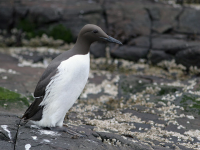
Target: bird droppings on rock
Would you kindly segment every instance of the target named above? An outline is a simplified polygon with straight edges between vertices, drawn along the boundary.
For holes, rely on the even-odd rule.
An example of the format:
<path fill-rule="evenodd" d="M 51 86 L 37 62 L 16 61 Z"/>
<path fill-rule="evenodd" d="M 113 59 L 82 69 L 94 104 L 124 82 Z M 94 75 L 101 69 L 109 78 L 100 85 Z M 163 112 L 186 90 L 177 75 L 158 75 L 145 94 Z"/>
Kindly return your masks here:
<path fill-rule="evenodd" d="M 30 150 L 31 146 L 30 144 L 26 144 L 25 146 L 25 150 Z"/>
<path fill-rule="evenodd" d="M 118 83 L 119 79 L 119 76 L 117 75 L 113 78 L 112 79 L 112 74 L 111 74 L 108 72 L 102 72 L 102 74 L 100 73 L 98 73 L 98 75 L 97 74 L 97 71 L 92 72 L 91 70 L 90 75 L 91 76 L 92 76 L 93 79 L 94 77 L 95 76 L 104 76 L 106 73 L 106 76 L 104 77 L 108 79 L 104 79 L 101 83 L 102 84 L 95 85 L 97 84 L 90 83 L 86 84 L 86 86 L 83 92 L 80 97 L 83 98 L 88 98 L 86 97 L 90 94 L 96 95 L 94 94 L 102 93 L 103 91 L 104 95 L 110 95 L 108 96 L 110 97 L 106 96 L 108 97 L 106 99 L 102 97 L 101 98 L 102 103 L 104 101 L 108 101 L 109 98 L 112 98 L 116 97 L 118 92 L 118 85 L 115 83 Z M 94 75 L 91 75 L 92 73 Z"/>
<path fill-rule="evenodd" d="M 47 139 L 43 139 L 42 143 L 43 142 L 50 143 L 51 141 Z"/>
<path fill-rule="evenodd" d="M 200 140 L 200 130 L 190 130 L 186 132 L 183 133 L 186 135 L 197 138 L 199 140 Z M 200 143 L 199 141 L 198 144 L 199 143 Z"/>
<path fill-rule="evenodd" d="M 51 48 L 43 47 L 38 47 L 34 48 L 28 47 L 24 47 L 22 48 L 9 48 L 8 51 L 12 57 L 17 58 L 19 62 L 18 65 L 20 67 L 28 66 L 35 67 L 39 67 L 46 68 L 52 59 L 58 55 L 63 51 L 61 50 Z"/>
<path fill-rule="evenodd" d="M 2 79 L 5 80 L 9 77 L 6 76 L 3 76 Z"/>
<path fill-rule="evenodd" d="M 32 140 L 37 140 L 37 136 L 30 136 L 34 139 Z"/>
<path fill-rule="evenodd" d="M 11 133 L 8 129 L 8 125 L 1 125 L 1 129 L 2 127 L 8 134 L 9 139 L 10 137 L 10 140 L 12 140 Z"/>
<path fill-rule="evenodd" d="M 195 119 L 194 116 L 188 115 L 185 116 L 189 119 Z"/>
<path fill-rule="evenodd" d="M 39 129 L 40 129 L 40 127 L 36 125 L 31 125 L 30 128 Z"/>
<path fill-rule="evenodd" d="M 60 134 L 54 131 L 43 130 L 39 130 L 40 134 L 42 134 L 54 136 L 60 136 Z"/>
<path fill-rule="evenodd" d="M 10 69 L 6 70 L 7 69 L 0 68 L 0 73 L 4 73 L 13 74 L 20 74 L 14 70 Z"/>

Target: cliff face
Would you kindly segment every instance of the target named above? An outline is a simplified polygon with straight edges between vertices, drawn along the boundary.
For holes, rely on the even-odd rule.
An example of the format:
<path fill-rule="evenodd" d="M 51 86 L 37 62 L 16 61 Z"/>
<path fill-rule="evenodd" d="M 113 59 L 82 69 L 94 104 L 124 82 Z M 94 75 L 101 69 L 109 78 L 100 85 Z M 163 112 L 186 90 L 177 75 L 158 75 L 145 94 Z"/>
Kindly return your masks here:
<path fill-rule="evenodd" d="M 71 31 L 75 38 L 82 26 L 88 23 L 96 24 L 103 28 L 107 33 L 123 42 L 124 46 L 112 48 L 110 51 L 112 57 L 121 58 L 134 61 L 144 58 L 148 59 L 151 63 L 156 64 L 163 60 L 170 60 L 175 59 L 177 63 L 181 63 L 187 67 L 194 66 L 200 67 L 198 62 L 200 53 L 199 45 L 200 37 L 200 10 L 188 7 L 183 7 L 177 4 L 176 6 L 147 0 L 126 0 L 122 1 L 118 0 L 98 0 L 94 1 L 90 0 L 68 0 L 46 1 L 40 0 L 34 1 L 18 0 L 16 1 L 10 0 L 0 2 L 0 28 L 5 29 L 10 29 L 17 26 L 21 20 L 28 20 L 32 25 L 32 23 L 39 29 L 45 29 L 52 25 L 62 24 Z M 97 57 L 104 56 L 104 54 L 92 53 Z M 103 48 L 106 44 L 100 44 Z"/>

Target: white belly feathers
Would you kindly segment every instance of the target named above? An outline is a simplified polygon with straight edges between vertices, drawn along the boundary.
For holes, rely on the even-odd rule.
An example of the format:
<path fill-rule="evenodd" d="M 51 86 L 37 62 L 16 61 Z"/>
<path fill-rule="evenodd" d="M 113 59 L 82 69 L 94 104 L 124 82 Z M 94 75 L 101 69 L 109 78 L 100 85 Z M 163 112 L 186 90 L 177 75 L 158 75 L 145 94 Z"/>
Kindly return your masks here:
<path fill-rule="evenodd" d="M 51 81 L 50 82 L 46 88 L 46 93 L 44 98 L 40 105 L 40 106 L 44 106 L 42 119 L 39 121 L 34 121 L 32 122 L 40 126 L 51 127 L 58 126 L 62 126 L 64 118 L 67 112 L 72 106 L 75 102 L 81 93 L 84 88 L 88 78 L 89 74 L 90 62 L 90 58 L 89 53 L 85 55 L 75 55 L 64 61 L 58 66 L 58 71 L 56 75 L 52 77 Z"/>

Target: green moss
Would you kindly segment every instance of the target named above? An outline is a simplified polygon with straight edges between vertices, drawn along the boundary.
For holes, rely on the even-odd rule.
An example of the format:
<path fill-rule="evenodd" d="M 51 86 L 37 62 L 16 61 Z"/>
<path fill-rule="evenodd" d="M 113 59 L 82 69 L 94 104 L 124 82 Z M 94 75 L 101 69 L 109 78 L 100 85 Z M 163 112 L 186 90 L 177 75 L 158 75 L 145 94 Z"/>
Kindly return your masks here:
<path fill-rule="evenodd" d="M 0 106 L 6 107 L 10 106 L 8 105 L 12 103 L 17 103 L 19 105 L 24 105 L 29 106 L 29 103 L 27 98 L 23 97 L 19 94 L 4 88 L 0 87 Z"/>
<path fill-rule="evenodd" d="M 44 30 L 45 29 L 39 29 L 37 24 L 33 22 L 28 19 L 21 19 L 17 25 L 17 28 L 23 30 L 25 33 L 26 31 L 26 38 L 30 39 L 39 36 L 37 37 L 41 37 L 43 33 L 54 38 L 55 39 L 60 39 L 68 43 L 72 42 L 73 41 L 73 37 L 71 32 L 70 30 L 65 28 L 66 27 L 61 24 L 55 25 L 48 28 Z"/>
<path fill-rule="evenodd" d="M 70 30 L 65 28 L 62 24 L 57 24 L 59 25 L 53 26 L 53 27 L 49 29 L 49 33 L 47 35 L 51 36 L 55 39 L 61 39 L 68 43 L 72 42 L 72 34 Z"/>
<path fill-rule="evenodd" d="M 194 96 L 190 95 L 183 95 L 181 103 L 184 103 L 188 101 L 192 101 L 192 102 L 196 101 L 196 98 Z"/>
<path fill-rule="evenodd" d="M 35 23 L 32 22 L 28 19 L 21 19 L 17 25 L 17 28 L 23 30 L 25 33 L 26 31 L 26 36 L 29 40 L 30 39 L 37 36 L 37 33 L 35 31 L 37 27 Z"/>
<path fill-rule="evenodd" d="M 179 91 L 175 88 L 173 87 L 169 87 L 165 86 L 167 87 L 161 87 L 161 89 L 158 94 L 160 96 L 172 93 L 176 93 L 174 92 Z"/>
<path fill-rule="evenodd" d="M 17 28 L 19 29 L 23 29 L 21 30 L 28 32 L 33 32 L 36 28 L 36 24 L 32 23 L 30 20 L 26 19 L 22 19 L 22 21 L 21 19 L 17 25 Z"/>
<path fill-rule="evenodd" d="M 192 107 L 200 110 L 200 104 L 194 104 Z"/>
<path fill-rule="evenodd" d="M 121 82 L 121 89 L 122 89 L 124 93 L 131 93 L 140 92 L 143 88 L 144 84 L 140 84 L 137 82 L 129 82 L 131 81 L 124 79 L 126 80 L 123 80 L 122 84 Z"/>
<path fill-rule="evenodd" d="M 183 95 L 181 102 L 180 102 L 182 107 L 184 107 L 184 110 L 188 112 L 192 112 L 196 114 L 200 114 L 200 101 L 197 101 L 197 99 L 198 97 L 193 95 L 187 94 L 189 95 Z"/>

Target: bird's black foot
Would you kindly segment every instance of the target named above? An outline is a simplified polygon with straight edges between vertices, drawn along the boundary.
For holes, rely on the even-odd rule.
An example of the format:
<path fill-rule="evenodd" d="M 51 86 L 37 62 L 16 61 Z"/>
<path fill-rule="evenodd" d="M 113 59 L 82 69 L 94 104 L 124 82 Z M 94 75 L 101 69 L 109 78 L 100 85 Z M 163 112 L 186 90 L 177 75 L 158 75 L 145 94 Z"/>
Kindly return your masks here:
<path fill-rule="evenodd" d="M 86 136 L 81 134 L 80 134 L 77 132 L 71 129 L 69 128 L 71 127 L 62 126 L 64 127 L 47 127 L 43 129 L 45 129 L 53 131 L 62 132 L 66 132 L 71 135 L 73 135 L 72 138 L 81 138 Z"/>

